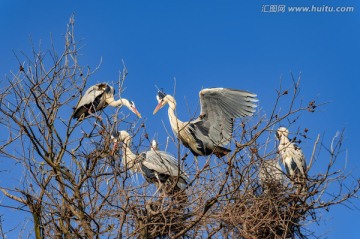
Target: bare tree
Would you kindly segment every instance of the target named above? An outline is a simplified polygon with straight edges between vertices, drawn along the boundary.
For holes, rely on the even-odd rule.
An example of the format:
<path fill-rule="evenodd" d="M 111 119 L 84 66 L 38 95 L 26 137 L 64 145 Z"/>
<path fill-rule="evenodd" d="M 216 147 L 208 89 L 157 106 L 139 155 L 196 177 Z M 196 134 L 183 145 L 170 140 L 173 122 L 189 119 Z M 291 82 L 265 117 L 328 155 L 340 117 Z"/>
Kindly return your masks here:
<path fill-rule="evenodd" d="M 117 223 L 121 221 L 119 214 L 126 213 L 121 200 L 126 200 L 125 194 L 116 189 L 120 184 L 119 180 L 126 181 L 119 174 L 119 167 L 113 172 L 114 159 L 108 157 L 110 128 L 102 121 L 78 122 L 72 118 L 73 107 L 83 92 L 88 78 L 95 72 L 79 66 L 77 58 L 78 54 L 78 46 L 74 36 L 74 19 L 71 18 L 66 31 L 64 51 L 60 54 L 55 51 L 55 47 L 47 51 L 33 49 L 33 56 L 24 55 L 18 57 L 20 66 L 18 72 L 12 74 L 8 81 L 8 85 L 1 93 L 1 125 L 8 134 L 3 141 L 0 148 L 1 156 L 13 160 L 22 165 L 24 172 L 18 186 L 12 187 L 1 186 L 1 191 L 8 197 L 27 207 L 33 218 L 35 238 L 41 238 L 50 237 L 61 238 L 65 237 L 92 238 L 105 234 Z M 26 58 L 23 64 L 21 58 Z M 122 194 L 124 199 L 118 199 Z"/>
<path fill-rule="evenodd" d="M 269 114 L 261 110 L 253 117 L 234 122 L 235 129 L 231 146 L 232 152 L 220 159 L 210 156 L 195 162 L 192 155 L 186 152 L 178 140 L 169 134 L 179 151 L 173 154 L 178 158 L 178 165 L 186 170 L 191 179 L 188 188 L 171 196 L 157 193 L 155 187 L 125 168 L 121 163 L 121 150 L 114 155 L 110 151 L 111 144 L 110 135 L 119 122 L 132 135 L 141 138 L 133 149 L 140 152 L 151 145 L 145 124 L 125 123 L 128 116 L 116 110 L 114 116 L 99 112 L 107 117 L 91 117 L 80 122 L 72 118 L 73 108 L 84 91 L 89 78 L 97 71 L 81 66 L 78 61 L 79 44 L 74 38 L 74 18 L 70 17 L 65 36 L 65 47 L 60 55 L 53 46 L 47 51 L 33 47 L 32 55 L 16 54 L 20 67 L 7 78 L 7 85 L 0 93 L 0 126 L 3 132 L 8 132 L 1 137 L 0 156 L 19 165 L 23 172 L 17 185 L 6 185 L 1 182 L 0 189 L 5 196 L 19 205 L 18 209 L 31 213 L 34 231 L 26 233 L 37 238 L 238 238 L 308 238 L 315 235 L 304 226 L 310 222 L 320 222 L 319 214 L 332 206 L 345 203 L 357 196 L 360 186 L 360 181 L 345 174 L 345 170 L 337 168 L 335 162 L 343 158 L 342 149 L 344 131 L 337 133 L 331 142 L 322 142 L 320 135 L 314 142 L 307 138 L 307 128 L 299 127 L 293 140 L 299 143 L 301 138 L 314 145 L 312 155 L 308 157 L 307 179 L 299 183 L 306 184 L 307 192 L 300 191 L 298 183 L 284 172 L 280 172 L 284 179 L 281 183 L 261 182 L 258 175 L 264 162 L 278 158 L 277 149 L 273 135 L 275 127 L 282 125 L 296 127 L 301 119 L 301 113 L 313 113 L 322 105 L 312 101 L 305 103 L 299 100 L 299 80 L 294 79 L 291 87 L 285 90 L 281 84 L 277 91 L 273 109 Z M 313 173 L 310 168 L 319 160 L 328 162 L 321 172 Z M 117 83 L 121 94 L 127 71 L 125 66 Z M 0 232 L 3 238 L 7 233 L 1 228 L 7 215 L 2 215 L 0 225 Z M 332 186 L 332 193 L 327 192 Z"/>

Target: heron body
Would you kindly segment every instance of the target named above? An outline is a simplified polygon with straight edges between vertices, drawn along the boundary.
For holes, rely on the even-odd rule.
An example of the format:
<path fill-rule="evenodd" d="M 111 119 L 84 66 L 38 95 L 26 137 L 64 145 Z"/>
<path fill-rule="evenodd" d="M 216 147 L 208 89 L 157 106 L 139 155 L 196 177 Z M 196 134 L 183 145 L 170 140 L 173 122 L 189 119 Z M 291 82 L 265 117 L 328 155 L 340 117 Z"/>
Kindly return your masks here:
<path fill-rule="evenodd" d="M 117 100 L 114 99 L 114 95 L 115 91 L 113 87 L 105 83 L 101 83 L 90 87 L 81 98 L 74 111 L 73 118 L 81 120 L 90 115 L 94 113 L 103 109 L 109 105 L 115 107 L 122 105 L 126 106 L 131 111 L 141 118 L 140 114 L 136 108 L 134 102 L 128 100 L 124 98 Z"/>
<path fill-rule="evenodd" d="M 277 130 L 276 135 L 279 141 L 278 151 L 287 172 L 291 177 L 300 176 L 304 178 L 306 177 L 306 164 L 305 157 L 300 147 L 299 147 L 294 143 L 289 140 L 288 135 L 289 134 L 288 130 L 284 127 L 281 127 Z"/>
<path fill-rule="evenodd" d="M 235 118 L 254 115 L 257 100 L 255 94 L 240 90 L 225 88 L 208 88 L 200 91 L 199 95 L 200 97 L 201 110 L 200 115 L 197 119 L 187 122 L 183 122 L 177 118 L 175 114 L 176 104 L 174 97 L 159 91 L 157 96 L 158 104 L 154 111 L 154 114 L 167 103 L 169 105 L 168 112 L 169 119 L 172 130 L 182 143 L 186 147 L 196 156 L 205 156 L 214 154 L 218 157 L 224 156 L 232 151 L 224 147 L 231 142 L 233 127 L 233 122 Z"/>
<path fill-rule="evenodd" d="M 163 189 L 163 184 L 165 187 L 165 191 L 170 192 L 168 191 L 174 192 L 185 189 L 187 185 L 188 177 L 185 172 L 181 171 L 177 161 L 174 157 L 167 153 L 153 148 L 149 151 L 143 152 L 138 155 L 135 154 L 130 150 L 131 138 L 127 131 L 121 131 L 112 135 L 112 137 L 116 143 L 118 139 L 123 142 L 122 148 L 123 154 L 123 161 L 126 167 L 132 170 L 132 171 L 141 173 L 144 177 L 149 183 L 154 183 L 159 189 Z"/>

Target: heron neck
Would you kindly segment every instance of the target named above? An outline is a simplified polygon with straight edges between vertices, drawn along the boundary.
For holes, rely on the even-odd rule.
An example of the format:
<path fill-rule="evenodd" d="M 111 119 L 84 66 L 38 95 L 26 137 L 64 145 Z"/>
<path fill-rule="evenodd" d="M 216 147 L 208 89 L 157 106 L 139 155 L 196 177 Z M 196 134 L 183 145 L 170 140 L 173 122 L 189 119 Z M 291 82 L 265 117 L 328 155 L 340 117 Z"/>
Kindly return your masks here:
<path fill-rule="evenodd" d="M 281 150 L 285 148 L 289 147 L 290 143 L 290 139 L 289 141 L 288 137 L 284 136 L 283 135 L 280 139 L 279 146 L 279 150 Z"/>
<path fill-rule="evenodd" d="M 135 162 L 136 160 L 136 156 L 131 150 L 129 146 L 130 142 L 124 142 L 122 147 L 123 155 L 124 162 L 123 162 L 126 166 L 126 168 L 131 170 L 135 172 L 139 172 L 139 170 L 138 166 Z"/>
<path fill-rule="evenodd" d="M 171 104 L 169 104 L 168 114 L 170 122 L 172 129 L 176 135 L 177 135 L 181 128 L 182 128 L 183 122 L 178 119 L 175 114 L 175 106 L 174 106 Z"/>
<path fill-rule="evenodd" d="M 107 104 L 113 107 L 118 107 L 116 106 L 123 105 L 128 106 L 129 104 L 128 100 L 120 98 L 121 99 L 116 100 L 112 97 L 111 97 L 106 100 Z"/>

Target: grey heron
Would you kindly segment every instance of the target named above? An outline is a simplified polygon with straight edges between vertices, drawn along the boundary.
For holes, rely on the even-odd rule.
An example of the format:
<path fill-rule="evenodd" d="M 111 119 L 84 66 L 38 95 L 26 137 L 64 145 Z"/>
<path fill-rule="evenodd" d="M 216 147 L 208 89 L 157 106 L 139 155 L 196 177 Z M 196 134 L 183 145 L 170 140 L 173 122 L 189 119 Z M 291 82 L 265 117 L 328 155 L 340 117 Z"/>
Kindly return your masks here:
<path fill-rule="evenodd" d="M 290 141 L 288 137 L 289 132 L 287 128 L 281 126 L 276 132 L 276 136 L 279 141 L 278 151 L 281 158 L 282 162 L 285 167 L 287 173 L 290 177 L 291 180 L 298 184 L 298 188 L 301 188 L 301 192 L 306 192 L 307 190 L 306 179 L 307 169 L 305 157 L 300 147 L 298 147 L 295 143 Z"/>
<path fill-rule="evenodd" d="M 141 173 L 143 175 L 147 182 L 155 184 L 159 190 L 161 190 L 168 194 L 172 194 L 186 188 L 189 179 L 187 175 L 184 171 L 180 170 L 180 166 L 175 158 L 169 154 L 163 151 L 158 151 L 156 141 L 152 142 L 151 150 L 143 152 L 137 155 L 132 152 L 130 146 L 132 139 L 128 132 L 123 130 L 121 131 L 113 131 L 111 137 L 114 143 L 114 150 L 115 150 L 118 142 L 122 142 L 123 162 L 125 167 L 135 172 Z"/>
<path fill-rule="evenodd" d="M 158 104 L 153 113 L 154 114 L 165 105 L 169 104 L 168 113 L 171 127 L 173 131 L 185 146 L 193 153 L 195 157 L 199 156 L 205 156 L 213 154 L 220 158 L 232 151 L 224 147 L 231 141 L 233 128 L 233 122 L 235 118 L 247 116 L 252 116 L 255 111 L 257 99 L 255 94 L 240 90 L 225 88 L 206 88 L 199 92 L 201 107 L 200 117 L 192 121 L 186 122 L 180 121 L 175 114 L 176 104 L 174 97 L 161 91 L 158 92 L 157 97 Z"/>
<path fill-rule="evenodd" d="M 85 93 L 81 98 L 74 111 L 73 118 L 80 120 L 90 115 L 91 115 L 97 111 L 104 109 L 108 105 L 115 107 L 122 105 L 126 106 L 129 110 L 136 114 L 141 119 L 141 115 L 136 108 L 134 102 L 128 100 L 124 98 L 121 98 L 117 100 L 114 99 L 114 95 L 115 91 L 113 87 L 106 83 L 101 83 L 92 86 L 88 89 L 87 89 Z"/>

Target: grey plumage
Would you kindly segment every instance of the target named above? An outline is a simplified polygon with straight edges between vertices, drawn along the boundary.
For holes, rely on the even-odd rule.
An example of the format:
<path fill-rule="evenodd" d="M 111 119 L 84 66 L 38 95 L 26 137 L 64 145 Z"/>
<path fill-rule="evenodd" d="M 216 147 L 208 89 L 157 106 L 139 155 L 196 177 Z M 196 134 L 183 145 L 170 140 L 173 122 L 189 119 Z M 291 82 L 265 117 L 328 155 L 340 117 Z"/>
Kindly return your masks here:
<path fill-rule="evenodd" d="M 182 122 L 175 116 L 176 100 L 171 96 L 159 91 L 157 96 L 158 104 L 154 111 L 154 114 L 167 103 L 169 104 L 169 117 L 171 126 L 174 132 L 186 147 L 188 147 L 195 156 L 201 155 L 204 156 L 214 154 L 219 158 L 225 155 L 231 150 L 224 148 L 230 141 L 232 137 L 233 127 L 233 122 L 235 118 L 247 116 L 252 116 L 255 111 L 257 99 L 255 94 L 240 90 L 225 88 L 208 88 L 200 91 L 199 95 L 200 97 L 201 109 L 200 116 L 195 120 L 188 122 Z"/>
<path fill-rule="evenodd" d="M 80 120 L 94 113 L 103 109 L 109 105 L 116 107 L 120 105 L 124 105 L 128 108 L 139 117 L 142 117 L 138 111 L 135 106 L 134 102 L 128 100 L 123 98 L 118 100 L 114 100 L 114 95 L 115 91 L 113 87 L 105 83 L 101 83 L 93 86 L 87 89 L 85 93 L 81 98 L 74 111 L 73 118 Z"/>
<path fill-rule="evenodd" d="M 141 154 L 140 157 L 144 177 L 150 182 L 157 183 L 156 179 L 163 183 L 171 184 L 177 181 L 176 185 L 178 189 L 185 189 L 187 186 L 188 176 L 184 172 L 180 172 L 180 178 L 179 175 L 179 166 L 177 160 L 171 155 L 163 151 L 155 150 L 156 151 L 151 150 Z M 146 174 L 144 168 L 148 169 Z"/>

